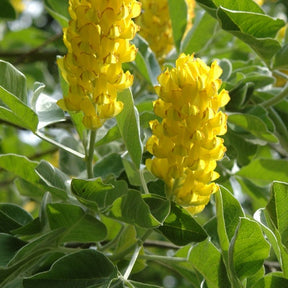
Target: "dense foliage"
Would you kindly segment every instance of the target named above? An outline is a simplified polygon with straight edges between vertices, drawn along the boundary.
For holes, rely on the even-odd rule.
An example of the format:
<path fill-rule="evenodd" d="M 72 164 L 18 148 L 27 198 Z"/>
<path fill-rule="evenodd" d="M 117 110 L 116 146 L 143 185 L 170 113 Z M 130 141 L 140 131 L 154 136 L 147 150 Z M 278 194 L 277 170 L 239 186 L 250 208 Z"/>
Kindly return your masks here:
<path fill-rule="evenodd" d="M 77 8 L 79 3 L 103 6 L 114 3 L 113 9 L 119 9 L 122 18 L 110 18 L 118 28 L 109 36 L 117 45 L 109 43 L 103 48 L 99 36 L 110 23 L 92 24 L 93 16 L 79 9 L 74 15 L 68 0 L 18 1 L 0 0 L 0 7 L 0 170 L 0 288 L 57 287 L 146 287 L 271 288 L 288 287 L 288 126 L 288 34 L 286 30 L 288 7 L 286 0 L 268 1 L 257 4 L 252 0 L 202 0 L 192 1 L 179 0 L 157 1 L 158 8 L 143 18 L 137 18 L 138 9 L 132 0 L 72 1 Z M 201 84 L 206 71 L 212 88 L 201 98 L 206 104 L 211 93 L 222 95 L 214 109 L 203 109 L 194 137 L 186 137 L 168 114 L 163 99 L 180 95 L 169 90 L 168 73 L 174 73 L 177 59 L 186 59 L 184 55 L 193 55 L 205 73 L 192 72 Z M 199 148 L 199 161 L 175 170 L 171 158 L 176 163 L 189 149 L 194 152 L 196 140 L 209 147 L 219 147 L 218 152 L 207 155 Z M 195 94 L 186 91 L 182 102 L 173 102 L 182 112 L 193 116 L 193 123 L 200 107 L 184 102 Z M 185 169 L 194 177 L 175 197 L 175 186 L 177 175 Z M 69 25 L 78 17 L 83 25 L 90 47 L 81 44 L 78 34 Z M 91 94 L 101 91 L 103 97 L 77 98 L 83 86 Z M 91 58 L 80 63 L 71 58 L 72 49 Z M 169 148 L 168 132 L 171 137 L 175 134 L 173 147 L 181 143 L 174 159 Z M 179 64 L 178 77 L 186 81 L 189 73 Z M 163 155 L 169 160 L 161 161 L 152 170 L 151 163 Z M 154 1 L 142 0 L 143 14 Z M 159 52 L 164 40 L 160 35 L 171 41 Z M 90 62 L 96 54 L 103 56 L 100 61 Z M 161 109 L 153 110 L 153 102 L 161 104 Z M 203 186 L 198 183 L 203 177 L 208 184 Z M 105 53 L 111 48 L 110 59 Z M 125 10 L 123 2 L 131 8 Z"/>

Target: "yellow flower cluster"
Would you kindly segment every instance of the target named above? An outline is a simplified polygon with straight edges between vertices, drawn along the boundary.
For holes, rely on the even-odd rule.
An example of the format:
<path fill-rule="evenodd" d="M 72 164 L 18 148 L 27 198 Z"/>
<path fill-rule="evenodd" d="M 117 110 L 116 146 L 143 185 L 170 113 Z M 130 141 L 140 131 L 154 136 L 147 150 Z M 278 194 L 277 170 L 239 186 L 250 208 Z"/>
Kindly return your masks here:
<path fill-rule="evenodd" d="M 264 2 L 264 0 L 254 0 L 254 2 L 255 2 L 260 6 L 262 6 Z"/>
<path fill-rule="evenodd" d="M 131 20 L 141 13 L 141 4 L 135 0 L 69 0 L 69 13 L 71 17 L 68 28 L 64 29 L 64 42 L 68 50 L 67 54 L 63 58 L 58 60 L 58 64 L 64 78 L 69 85 L 69 92 L 58 103 L 62 109 L 70 111 L 83 111 L 84 115 L 83 120 L 84 125 L 90 129 L 96 129 L 102 126 L 106 119 L 116 116 L 122 109 L 123 103 L 117 100 L 117 92 L 127 88 L 132 85 L 133 77 L 129 72 L 124 73 L 122 69 L 122 63 L 134 60 L 136 55 L 136 47 L 130 44 L 129 40 L 133 39 L 139 27 Z"/>
<path fill-rule="evenodd" d="M 142 27 L 139 34 L 145 38 L 149 44 L 150 47 L 155 54 L 158 59 L 163 58 L 166 54 L 170 52 L 174 45 L 172 30 L 172 26 L 170 18 L 169 11 L 168 0 L 141 0 L 143 9 L 141 16 L 136 19 L 136 23 Z M 186 0 L 187 8 L 188 11 L 186 33 L 192 26 L 192 20 L 194 17 L 195 0 Z"/>
<path fill-rule="evenodd" d="M 160 85 L 155 88 L 159 97 L 154 103 L 154 113 L 162 119 L 161 123 L 157 120 L 150 121 L 150 126 L 153 134 L 147 141 L 146 148 L 155 157 L 146 161 L 147 168 L 156 176 L 160 178 L 165 182 L 167 196 L 178 204 L 183 206 L 192 214 L 201 212 L 209 201 L 210 195 L 218 190 L 218 186 L 213 181 L 219 177 L 218 173 L 214 171 L 216 167 L 216 161 L 222 158 L 226 150 L 222 138 L 216 136 L 226 134 L 227 116 L 218 109 L 227 104 L 230 98 L 227 91 L 223 89 L 218 93 L 221 83 L 220 77 L 222 71 L 215 61 L 210 67 L 199 59 L 189 55 L 181 54 L 176 63 L 176 67 L 165 71 L 158 77 Z"/>
<path fill-rule="evenodd" d="M 23 11 L 25 7 L 22 1 L 23 0 L 10 0 L 11 3 L 14 8 L 17 12 L 21 12 Z"/>

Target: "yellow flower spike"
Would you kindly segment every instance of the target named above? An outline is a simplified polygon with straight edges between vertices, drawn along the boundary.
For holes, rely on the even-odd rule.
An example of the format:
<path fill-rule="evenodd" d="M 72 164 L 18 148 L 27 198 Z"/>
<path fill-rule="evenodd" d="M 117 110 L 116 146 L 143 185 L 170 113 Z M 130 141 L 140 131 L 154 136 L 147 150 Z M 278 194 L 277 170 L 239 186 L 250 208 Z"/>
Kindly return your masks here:
<path fill-rule="evenodd" d="M 218 110 L 230 101 L 228 92 L 224 90 L 218 91 L 221 84 L 220 76 L 222 71 L 215 61 L 210 68 L 201 60 L 189 55 L 181 54 L 176 63 L 176 67 L 165 71 L 158 77 L 159 86 L 155 88 L 159 98 L 153 104 L 155 114 L 162 118 L 161 122 L 154 120 L 149 123 L 152 130 L 152 136 L 147 140 L 146 148 L 154 157 L 146 162 L 147 169 L 165 182 L 167 196 L 178 204 L 183 206 L 191 213 L 200 213 L 209 201 L 211 195 L 217 191 L 218 187 L 214 182 L 220 175 L 214 171 L 217 161 L 223 157 L 226 149 L 223 143 L 223 139 L 217 136 L 227 133 L 227 116 L 222 112 Z"/>
<path fill-rule="evenodd" d="M 139 34 L 146 39 L 150 47 L 156 55 L 156 56 L 161 62 L 165 56 L 171 51 L 174 46 L 174 43 L 172 31 L 172 24 L 170 18 L 169 11 L 168 0 L 141 0 L 142 4 L 142 12 L 141 16 L 136 19 L 136 23 L 141 27 Z M 192 27 L 192 20 L 194 17 L 194 11 L 196 3 L 195 0 L 185 0 L 187 5 L 187 23 L 186 30 L 184 34 L 184 38 L 187 33 Z"/>
<path fill-rule="evenodd" d="M 65 80 L 69 85 L 69 92 L 64 97 L 64 99 L 59 101 L 59 106 L 63 109 L 77 112 L 82 111 L 84 115 L 83 120 L 84 125 L 89 129 L 97 129 L 102 126 L 106 119 L 113 117 L 120 113 L 123 108 L 123 103 L 116 100 L 118 92 L 131 86 L 133 82 L 133 76 L 128 72 L 123 73 L 122 64 L 123 63 L 135 60 L 137 48 L 129 42 L 135 35 L 139 28 L 132 19 L 138 16 L 141 11 L 141 4 L 135 0 L 69 0 L 69 12 L 71 19 L 67 28 L 63 29 L 63 40 L 68 52 L 63 58 L 58 60 L 58 65 Z"/>

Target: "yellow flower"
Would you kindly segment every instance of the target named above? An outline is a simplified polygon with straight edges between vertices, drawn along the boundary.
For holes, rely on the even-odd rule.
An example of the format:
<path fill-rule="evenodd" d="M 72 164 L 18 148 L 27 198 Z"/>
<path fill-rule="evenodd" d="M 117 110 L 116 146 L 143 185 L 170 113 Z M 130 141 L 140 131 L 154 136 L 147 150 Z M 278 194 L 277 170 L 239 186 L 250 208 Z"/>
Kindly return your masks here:
<path fill-rule="evenodd" d="M 215 61 L 209 68 L 202 60 L 189 55 L 181 54 L 176 63 L 176 67 L 165 71 L 158 77 L 159 85 L 155 88 L 159 98 L 153 103 L 155 114 L 162 118 L 161 124 L 158 120 L 151 121 L 152 136 L 147 141 L 146 148 L 155 157 L 146 161 L 147 169 L 165 182 L 167 196 L 177 203 L 187 208 L 192 214 L 201 212 L 209 201 L 210 195 L 218 190 L 218 186 L 213 181 L 219 177 L 218 173 L 214 171 L 216 167 L 216 161 L 222 158 L 226 150 L 222 138 L 216 136 L 226 134 L 227 116 L 218 109 L 227 104 L 230 99 L 227 90 L 222 90 L 218 93 L 221 83 L 220 77 L 222 70 Z"/>
<path fill-rule="evenodd" d="M 274 2 L 279 1 L 277 0 L 254 0 L 254 2 L 255 2 L 260 6 L 261 6 L 265 3 Z"/>
<path fill-rule="evenodd" d="M 264 0 L 254 0 L 254 2 L 255 2 L 260 6 L 262 6 L 264 4 Z"/>
<path fill-rule="evenodd" d="M 156 55 L 160 61 L 167 53 L 169 53 L 174 46 L 174 43 L 172 31 L 172 26 L 170 18 L 169 11 L 168 0 L 142 0 L 142 8 L 143 12 L 140 17 L 136 18 L 136 23 L 142 27 L 139 34 L 145 38 L 149 44 L 151 48 Z M 192 20 L 194 17 L 195 0 L 186 0 L 187 8 L 187 25 L 185 34 L 192 26 Z"/>
<path fill-rule="evenodd" d="M 17 12 L 21 12 L 23 11 L 25 7 L 22 1 L 23 0 L 10 0 L 11 3 L 14 8 Z"/>
<path fill-rule="evenodd" d="M 102 125 L 106 119 L 113 117 L 120 113 L 123 107 L 123 103 L 117 100 L 117 92 L 131 86 L 133 81 L 133 77 L 128 70 L 125 74 L 122 68 L 122 63 L 134 60 L 136 55 L 136 47 L 129 42 L 135 35 L 138 30 L 138 26 L 131 20 L 141 13 L 141 4 L 135 0 L 69 0 L 69 11 L 71 18 L 68 27 L 63 29 L 64 35 L 63 39 L 68 51 L 64 58 L 58 60 L 58 64 L 64 78 L 69 85 L 69 92 L 58 103 L 62 109 L 72 111 L 83 111 L 84 115 L 83 120 L 84 125 L 90 129 L 97 129 Z"/>

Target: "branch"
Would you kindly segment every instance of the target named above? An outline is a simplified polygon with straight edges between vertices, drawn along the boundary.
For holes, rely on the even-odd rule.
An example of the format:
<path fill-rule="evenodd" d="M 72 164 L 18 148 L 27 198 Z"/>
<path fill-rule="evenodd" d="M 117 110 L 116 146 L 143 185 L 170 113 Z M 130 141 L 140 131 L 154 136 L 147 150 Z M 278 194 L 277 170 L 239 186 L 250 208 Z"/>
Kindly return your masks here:
<path fill-rule="evenodd" d="M 146 240 L 143 245 L 145 246 L 143 247 L 154 247 L 168 249 L 176 249 L 176 250 L 180 248 L 179 246 L 175 245 L 172 243 L 163 241 L 151 240 Z"/>
<path fill-rule="evenodd" d="M 40 51 L 42 50 L 47 46 L 63 37 L 61 32 L 60 34 L 54 35 L 39 46 L 28 51 L 23 53 L 23 51 L 16 51 L 10 52 L 0 51 L 0 58 L 9 58 L 16 59 L 15 61 L 11 61 L 13 65 L 17 65 L 23 63 L 29 62 L 44 61 L 55 61 L 55 59 L 58 55 L 62 55 L 63 53 L 55 49 L 56 50 L 44 51 Z"/>

